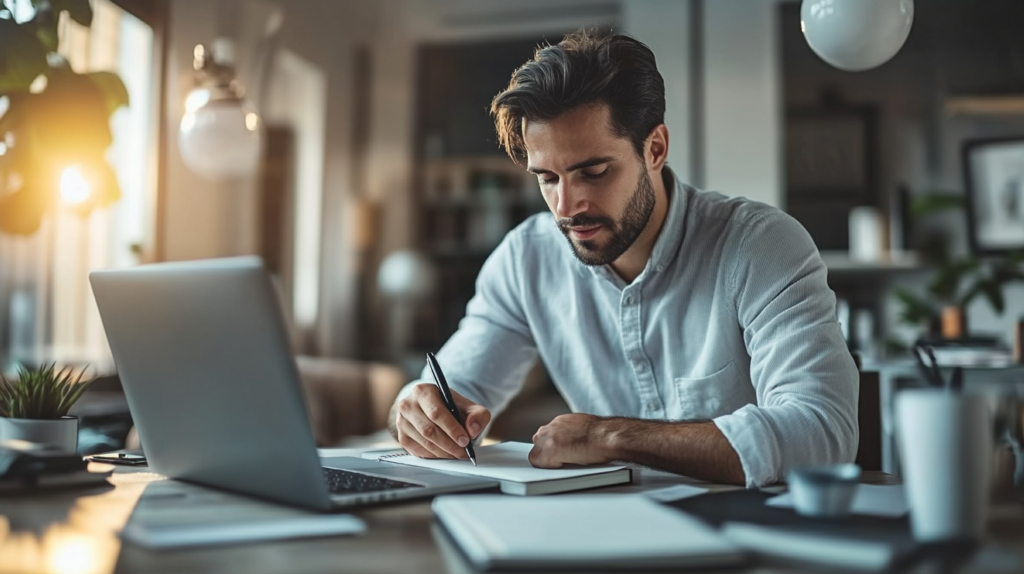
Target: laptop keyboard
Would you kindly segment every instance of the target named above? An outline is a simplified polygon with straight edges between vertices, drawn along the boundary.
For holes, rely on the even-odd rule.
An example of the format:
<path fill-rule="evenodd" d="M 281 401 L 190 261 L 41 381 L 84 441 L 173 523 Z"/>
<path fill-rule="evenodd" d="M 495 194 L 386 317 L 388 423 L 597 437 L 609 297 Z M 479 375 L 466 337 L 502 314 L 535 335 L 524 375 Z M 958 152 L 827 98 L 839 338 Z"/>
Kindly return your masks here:
<path fill-rule="evenodd" d="M 338 494 L 368 492 L 420 487 L 421 485 L 394 480 L 366 474 L 330 468 L 323 468 L 325 481 L 332 493 Z"/>

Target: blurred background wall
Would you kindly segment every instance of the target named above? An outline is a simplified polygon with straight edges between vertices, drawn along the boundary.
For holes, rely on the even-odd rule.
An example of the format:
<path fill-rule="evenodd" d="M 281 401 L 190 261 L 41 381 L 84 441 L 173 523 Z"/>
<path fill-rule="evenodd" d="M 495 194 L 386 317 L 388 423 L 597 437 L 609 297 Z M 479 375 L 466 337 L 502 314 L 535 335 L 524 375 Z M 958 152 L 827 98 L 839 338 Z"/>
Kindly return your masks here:
<path fill-rule="evenodd" d="M 690 184 L 764 202 L 790 212 L 809 229 L 830 268 L 830 281 L 849 312 L 845 322 L 878 349 L 888 340 L 909 342 L 922 328 L 901 323 L 893 288 L 923 289 L 933 269 L 919 252 L 938 235 L 954 253 L 969 253 L 968 228 L 960 211 L 914 222 L 908 214 L 908 200 L 936 191 L 965 197 L 962 146 L 969 139 L 1024 135 L 1024 108 L 985 109 L 985 102 L 1024 92 L 1024 43 L 1009 23 L 1024 17 L 1022 5 L 1011 0 L 937 0 L 919 3 L 909 41 L 893 60 L 874 70 L 849 74 L 830 67 L 811 52 L 800 30 L 799 2 L 778 0 L 376 0 L 163 0 L 146 4 L 140 23 L 153 29 L 152 94 L 142 95 L 155 114 L 153 145 L 139 144 L 154 167 L 139 243 L 119 264 L 259 254 L 278 279 L 284 308 L 295 325 L 295 349 L 303 354 L 417 364 L 423 350 L 436 349 L 456 327 L 482 262 L 504 232 L 529 215 L 544 210 L 535 182 L 498 150 L 486 108 L 536 46 L 585 25 L 633 34 L 653 48 L 666 83 L 671 168 Z M 247 177 L 219 183 L 197 175 L 181 159 L 178 130 L 194 80 L 194 47 L 232 37 L 239 79 L 262 121 L 265 143 L 260 168 Z M 882 220 L 885 257 L 866 263 L 849 258 L 848 217 L 854 207 L 872 207 Z M 1007 336 L 1011 322 L 1024 312 L 1024 291 L 1015 285 L 1005 289 L 1006 310 L 999 314 L 981 297 L 968 305 L 969 330 Z M 74 307 L 95 320 L 86 286 L 81 282 Z M 94 327 L 87 355 L 98 361 L 106 351 Z M 53 350 L 48 328 L 33 330 L 36 348 Z M 11 297 L 5 291 L 6 343 L 13 337 Z M 138 14 L 140 3 L 120 0 L 111 8 Z M 964 113 L 963 101 L 982 104 Z M 114 47 L 130 53 L 127 42 Z"/>
<path fill-rule="evenodd" d="M 289 123 L 289 106 L 306 109 L 306 103 L 282 92 L 298 59 L 321 75 L 325 87 L 321 150 L 306 149 L 323 156 L 320 277 L 315 306 L 316 312 L 300 325 L 310 352 L 344 356 L 376 353 L 364 336 L 377 330 L 382 302 L 375 287 L 377 266 L 387 253 L 417 246 L 419 227 L 416 194 L 417 136 L 417 110 L 417 95 L 423 69 L 416 65 L 424 47 L 445 46 L 473 51 L 475 46 L 492 46 L 503 61 L 493 66 L 490 85 L 470 87 L 472 77 L 456 77 L 449 80 L 474 92 L 473 105 L 475 149 L 458 149 L 459 154 L 501 157 L 489 128 L 486 112 L 490 97 L 503 88 L 516 65 L 525 61 L 539 42 L 553 41 L 584 24 L 632 33 L 653 47 L 667 87 L 667 119 L 672 135 L 670 164 L 684 180 L 779 206 L 782 200 L 779 98 L 779 50 L 774 1 L 724 0 L 699 4 L 684 0 L 499 2 L 386 0 L 374 2 L 300 0 L 281 5 L 284 17 L 267 93 L 254 95 L 267 114 L 266 124 Z M 260 252 L 260 189 L 256 179 L 217 185 L 191 173 L 176 152 L 177 129 L 185 96 L 192 85 L 192 46 L 222 35 L 237 37 L 241 79 L 254 78 L 257 64 L 244 58 L 257 53 L 262 31 L 278 6 L 257 0 L 174 0 L 169 3 L 166 88 L 167 177 L 161 235 L 161 258 L 173 260 Z"/>

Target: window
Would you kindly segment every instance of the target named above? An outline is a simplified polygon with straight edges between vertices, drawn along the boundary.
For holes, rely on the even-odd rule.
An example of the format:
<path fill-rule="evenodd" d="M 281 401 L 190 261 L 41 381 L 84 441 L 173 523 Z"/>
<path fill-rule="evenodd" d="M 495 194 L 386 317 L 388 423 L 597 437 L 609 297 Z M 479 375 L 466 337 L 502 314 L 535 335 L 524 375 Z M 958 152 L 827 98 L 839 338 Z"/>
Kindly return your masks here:
<path fill-rule="evenodd" d="M 88 273 L 94 269 L 135 265 L 152 237 L 156 194 L 157 140 L 156 96 L 158 87 L 154 64 L 154 30 L 109 0 L 92 0 L 94 16 L 91 28 L 83 27 L 64 17 L 60 25 L 60 51 L 76 72 L 113 71 L 121 77 L 129 94 L 130 106 L 117 110 L 111 119 L 113 142 L 106 155 L 116 174 L 123 195 L 118 202 L 83 216 L 60 206 L 46 215 L 38 232 L 29 237 L 0 236 L 0 322 L 8 369 L 15 362 L 37 363 L 54 361 L 60 364 L 92 364 L 100 370 L 113 370 L 106 339 L 88 282 Z"/>

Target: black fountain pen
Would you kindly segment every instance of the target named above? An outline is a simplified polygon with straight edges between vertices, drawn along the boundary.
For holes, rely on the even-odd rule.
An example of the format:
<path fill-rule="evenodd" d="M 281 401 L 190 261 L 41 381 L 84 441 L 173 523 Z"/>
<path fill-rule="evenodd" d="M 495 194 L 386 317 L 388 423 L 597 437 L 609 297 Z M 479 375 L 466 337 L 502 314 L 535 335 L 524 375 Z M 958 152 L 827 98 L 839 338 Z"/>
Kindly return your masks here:
<path fill-rule="evenodd" d="M 459 424 L 465 429 L 465 425 L 459 410 L 442 371 L 433 353 L 427 351 L 426 355 L 427 361 L 445 406 Z M 467 455 L 474 466 L 477 466 L 476 458 L 472 443 L 472 438 L 465 448 Z M 467 431 L 467 437 L 469 437 L 468 429 Z"/>

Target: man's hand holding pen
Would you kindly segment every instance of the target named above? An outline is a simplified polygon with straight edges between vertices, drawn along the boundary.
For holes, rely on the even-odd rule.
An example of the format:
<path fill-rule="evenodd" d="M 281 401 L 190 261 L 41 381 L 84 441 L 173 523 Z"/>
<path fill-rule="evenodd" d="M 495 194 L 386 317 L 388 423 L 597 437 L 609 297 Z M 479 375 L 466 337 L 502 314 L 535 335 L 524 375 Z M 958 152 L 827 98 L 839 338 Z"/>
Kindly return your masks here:
<path fill-rule="evenodd" d="M 455 403 L 464 418 L 466 425 L 464 429 L 446 407 L 436 385 L 427 382 L 414 386 L 412 392 L 396 404 L 390 417 L 391 433 L 410 454 L 423 458 L 469 459 L 464 446 L 479 435 L 491 420 L 490 411 L 451 390 Z"/>
<path fill-rule="evenodd" d="M 479 435 L 491 419 L 491 413 L 485 408 L 451 390 L 436 358 L 432 353 L 427 353 L 427 363 L 435 381 L 435 385 L 421 384 L 414 386 L 408 395 L 396 403 L 391 416 L 391 433 L 408 453 L 421 458 L 447 458 L 468 459 L 477 464 L 471 441 Z M 561 415 L 538 430 L 533 438 L 534 446 L 529 455 L 530 463 L 539 468 L 560 468 L 564 463 L 587 464 L 607 462 L 611 460 L 605 433 L 598 432 L 604 419 L 591 415 L 581 414 Z"/>

